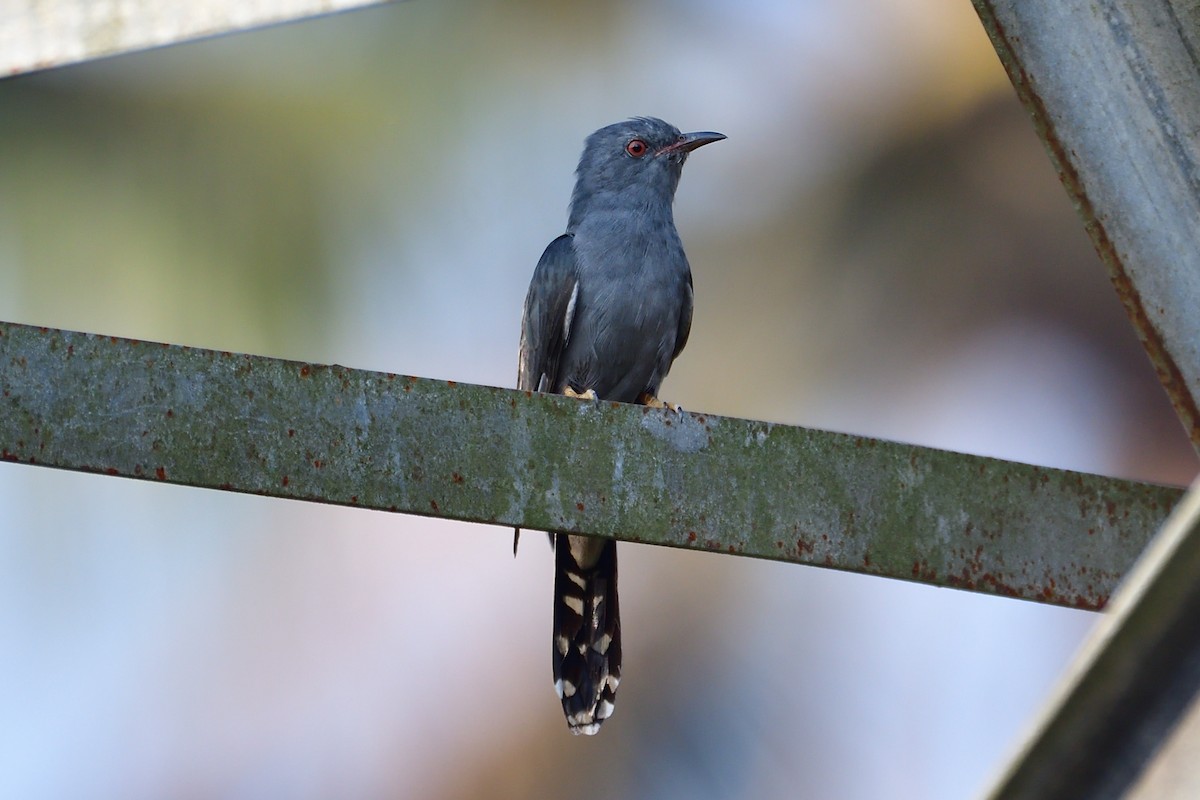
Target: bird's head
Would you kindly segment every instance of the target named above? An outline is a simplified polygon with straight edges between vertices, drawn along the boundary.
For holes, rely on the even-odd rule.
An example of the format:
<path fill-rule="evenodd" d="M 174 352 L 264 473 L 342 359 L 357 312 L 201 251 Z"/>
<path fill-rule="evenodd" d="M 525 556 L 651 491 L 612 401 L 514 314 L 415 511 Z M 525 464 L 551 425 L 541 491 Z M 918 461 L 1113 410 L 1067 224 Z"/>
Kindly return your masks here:
<path fill-rule="evenodd" d="M 572 217 L 595 201 L 621 203 L 664 203 L 669 210 L 681 173 L 682 167 L 689 153 L 699 147 L 726 138 L 723 134 L 712 132 L 685 133 L 660 119 L 649 117 L 637 117 L 601 128 L 588 137 L 576 172 L 577 181 L 572 201 Z"/>

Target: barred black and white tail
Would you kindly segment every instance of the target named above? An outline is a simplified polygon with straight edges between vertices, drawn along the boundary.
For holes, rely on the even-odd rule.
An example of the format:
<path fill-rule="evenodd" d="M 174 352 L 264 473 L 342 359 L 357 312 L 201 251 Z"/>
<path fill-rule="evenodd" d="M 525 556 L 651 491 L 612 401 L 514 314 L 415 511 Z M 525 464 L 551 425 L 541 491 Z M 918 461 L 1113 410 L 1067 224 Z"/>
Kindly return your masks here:
<path fill-rule="evenodd" d="M 556 534 L 553 627 L 553 678 L 571 733 L 595 735 L 603 721 L 612 714 L 621 672 L 621 645 L 617 582 L 616 543 L 611 540 Z"/>

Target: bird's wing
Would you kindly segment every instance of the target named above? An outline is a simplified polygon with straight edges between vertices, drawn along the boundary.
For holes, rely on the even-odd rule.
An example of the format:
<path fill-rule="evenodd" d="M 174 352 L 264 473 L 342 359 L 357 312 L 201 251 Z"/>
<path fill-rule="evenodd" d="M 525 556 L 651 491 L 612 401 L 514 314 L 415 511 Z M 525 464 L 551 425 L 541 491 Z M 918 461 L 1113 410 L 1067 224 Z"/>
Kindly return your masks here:
<path fill-rule="evenodd" d="M 572 234 L 564 234 L 553 241 L 545 250 L 534 272 L 524 306 L 519 356 L 518 389 L 529 391 L 555 391 L 557 387 L 559 360 L 569 338 L 579 291 L 577 267 Z"/>
<path fill-rule="evenodd" d="M 672 359 L 673 360 L 679 355 L 684 348 L 689 338 L 693 314 L 693 284 L 692 277 L 689 270 L 686 288 L 683 299 Z"/>

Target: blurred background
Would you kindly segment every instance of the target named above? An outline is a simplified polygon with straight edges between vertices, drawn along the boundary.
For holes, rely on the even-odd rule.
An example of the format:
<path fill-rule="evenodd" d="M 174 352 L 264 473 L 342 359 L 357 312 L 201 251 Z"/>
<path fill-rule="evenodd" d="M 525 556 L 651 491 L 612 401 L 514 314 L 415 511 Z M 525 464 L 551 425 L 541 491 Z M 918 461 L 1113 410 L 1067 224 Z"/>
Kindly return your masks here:
<path fill-rule="evenodd" d="M 0 81 L 0 320 L 512 387 L 522 300 L 539 253 L 562 230 L 581 141 L 596 127 L 640 113 L 730 137 L 689 160 L 675 208 L 697 287 L 693 335 L 662 393 L 687 409 L 825 428 L 1110 475 L 1186 484 L 1199 464 L 971 7 L 965 0 L 856 0 L 846 3 L 707 0 L 561 4 L 537 0 L 449 0 L 398 4 Z M 527 798 L 962 798 L 980 790 L 1002 762 L 1096 617 L 1082 612 L 808 568 L 630 545 L 621 546 L 626 663 L 617 712 L 595 739 L 570 737 L 550 682 L 551 552 L 532 536 L 514 562 L 506 530 L 0 464 L 0 796 L 27 798 Z"/>

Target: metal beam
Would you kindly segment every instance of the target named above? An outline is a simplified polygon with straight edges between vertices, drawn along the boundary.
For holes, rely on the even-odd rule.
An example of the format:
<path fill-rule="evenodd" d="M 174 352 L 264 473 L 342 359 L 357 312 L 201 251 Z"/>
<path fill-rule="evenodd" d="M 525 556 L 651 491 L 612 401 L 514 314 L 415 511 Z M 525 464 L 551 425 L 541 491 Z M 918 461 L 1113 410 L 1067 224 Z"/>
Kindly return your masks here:
<path fill-rule="evenodd" d="M 566 398 L 12 324 L 0 323 L 0 460 L 140 479 L 543 530 L 557 530 L 808 564 L 1090 609 L 1099 609 L 1177 500 L 1180 490 L 859 437 L 761 422 Z"/>
<path fill-rule="evenodd" d="M 364 6 L 379 4 L 388 0 L 259 0 L 249 3 L 239 0 L 10 0 L 0 5 L 0 78 L 203 37 L 229 33 Z"/>
<path fill-rule="evenodd" d="M 1200 178 L 1200 5 L 1193 0 L 1057 0 L 1048 3 L 1017 0 L 972 0 L 1020 98 L 1033 115 L 1035 125 L 1081 215 L 1119 295 L 1194 446 L 1200 449 Z"/>
<path fill-rule="evenodd" d="M 991 800 L 1036 800 L 1068 797 L 1095 800 L 1122 798 L 1200 689 L 1200 640 L 1196 627 L 1200 614 L 1200 486 L 1198 482 L 1187 494 L 1114 597 L 1107 612 L 1084 645 L 1020 753 L 990 793 Z"/>

